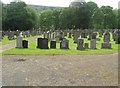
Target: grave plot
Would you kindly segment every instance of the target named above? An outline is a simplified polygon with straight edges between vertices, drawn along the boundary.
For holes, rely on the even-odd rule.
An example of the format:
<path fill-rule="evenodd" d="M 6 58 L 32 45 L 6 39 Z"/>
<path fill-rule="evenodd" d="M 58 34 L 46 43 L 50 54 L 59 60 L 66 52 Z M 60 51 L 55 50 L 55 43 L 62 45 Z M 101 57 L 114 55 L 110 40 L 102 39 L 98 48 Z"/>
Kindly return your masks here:
<path fill-rule="evenodd" d="M 68 35 L 62 31 L 48 32 L 43 32 L 43 36 L 38 38 L 38 40 L 36 39 L 37 41 L 31 43 L 27 44 L 27 41 L 25 45 L 29 45 L 28 46 L 24 46 L 28 48 L 23 48 L 23 47 L 22 45 L 19 50 L 19 48 L 13 48 L 9 50 L 4 51 L 3 54 L 105 54 L 114 53 L 120 51 L 118 48 L 120 45 L 115 43 L 119 41 L 118 39 L 114 40 L 111 32 L 104 32 L 101 38 L 101 34 L 97 32 L 93 32 L 89 33 L 90 32 L 84 32 L 80 33 L 80 29 L 78 32 L 78 30 L 73 32 L 67 32 Z M 76 36 L 77 34 L 77 38 Z M 119 40 L 119 37 L 118 38 Z"/>

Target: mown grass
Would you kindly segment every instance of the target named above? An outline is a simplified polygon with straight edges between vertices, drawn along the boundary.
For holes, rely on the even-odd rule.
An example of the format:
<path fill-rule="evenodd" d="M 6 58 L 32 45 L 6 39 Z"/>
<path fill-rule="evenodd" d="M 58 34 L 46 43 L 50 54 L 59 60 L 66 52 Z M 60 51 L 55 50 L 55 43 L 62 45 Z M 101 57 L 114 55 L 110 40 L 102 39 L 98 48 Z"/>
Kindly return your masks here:
<path fill-rule="evenodd" d="M 16 42 L 16 38 L 15 40 L 8 40 L 7 36 L 4 36 L 4 37 L 0 43 L 0 45 L 4 45 L 9 44 L 15 42 Z M 22 39 L 27 40 L 31 38 L 37 38 L 39 36 L 29 36 L 31 37 L 24 38 Z"/>
<path fill-rule="evenodd" d="M 80 51 L 82 50 L 76 50 L 77 44 L 75 44 L 73 43 L 73 39 L 71 38 L 67 38 L 69 41 L 69 48 L 71 48 L 67 50 L 63 49 L 60 49 L 60 43 L 57 43 L 56 49 L 38 49 L 36 48 L 37 44 L 37 42 L 33 42 L 29 44 L 29 48 L 27 49 L 19 49 L 15 48 L 8 50 L 4 51 L 3 53 L 4 55 L 9 54 L 15 55 L 18 54 L 23 54 L 21 55 L 28 54 L 26 55 L 33 54 L 66 54 L 70 55 L 81 54 L 109 54 L 113 53 L 120 52 L 120 45 L 116 44 L 115 43 L 112 39 L 111 37 L 112 49 L 101 49 L 101 44 L 103 41 L 103 36 L 100 41 L 97 41 L 97 46 L 96 44 L 97 48 L 98 49 L 92 50 L 94 49 L 88 49 Z M 85 40 L 84 42 L 87 43 L 89 43 L 90 46 L 90 41 L 86 39 Z M 50 42 L 49 45 L 50 47 Z"/>

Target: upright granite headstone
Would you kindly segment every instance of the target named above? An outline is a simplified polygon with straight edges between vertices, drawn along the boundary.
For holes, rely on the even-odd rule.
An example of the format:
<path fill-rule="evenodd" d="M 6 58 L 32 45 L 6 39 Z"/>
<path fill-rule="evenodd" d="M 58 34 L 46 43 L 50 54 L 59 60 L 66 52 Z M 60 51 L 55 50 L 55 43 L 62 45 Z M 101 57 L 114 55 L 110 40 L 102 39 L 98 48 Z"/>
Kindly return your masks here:
<path fill-rule="evenodd" d="M 92 39 L 96 39 L 97 34 L 98 33 L 94 32 L 92 34 Z"/>
<path fill-rule="evenodd" d="M 107 31 L 104 35 L 104 41 L 101 46 L 101 48 L 107 49 L 111 49 L 110 37 L 110 33 L 108 32 Z"/>
<path fill-rule="evenodd" d="M 77 50 L 84 50 L 84 39 L 80 38 L 82 39 L 78 39 L 77 44 Z"/>
<path fill-rule="evenodd" d="M 69 32 L 68 38 L 69 38 L 73 37 L 71 36 L 71 32 Z"/>
<path fill-rule="evenodd" d="M 37 41 L 37 48 L 44 49 L 49 49 L 48 44 L 48 39 L 46 38 L 38 38 Z"/>
<path fill-rule="evenodd" d="M 13 40 L 14 38 L 14 32 L 12 31 L 11 30 L 8 34 L 8 38 L 9 40 Z"/>
<path fill-rule="evenodd" d="M 120 30 L 118 30 L 116 34 L 116 44 L 120 44 Z"/>
<path fill-rule="evenodd" d="M 110 33 L 108 32 L 107 31 L 104 35 L 104 42 L 110 42 Z"/>
<path fill-rule="evenodd" d="M 69 40 L 65 39 L 63 39 L 60 43 L 60 49 L 69 49 Z"/>
<path fill-rule="evenodd" d="M 79 37 L 79 33 L 75 33 L 74 36 L 74 43 L 77 43 Z"/>
<path fill-rule="evenodd" d="M 16 48 L 22 48 L 23 47 L 22 44 L 22 36 L 17 36 L 16 41 Z"/>
<path fill-rule="evenodd" d="M 89 44 L 88 43 L 84 43 L 84 47 L 85 49 L 89 49 Z"/>
<path fill-rule="evenodd" d="M 101 49 L 102 48 L 107 49 L 111 49 L 111 43 L 107 42 L 106 42 L 102 43 Z"/>
<path fill-rule="evenodd" d="M 56 41 L 50 41 L 50 48 L 55 49 L 56 49 Z"/>
<path fill-rule="evenodd" d="M 22 43 L 23 48 L 28 48 L 28 41 L 27 40 L 23 40 Z"/>
<path fill-rule="evenodd" d="M 90 42 L 90 48 L 92 49 L 96 49 L 96 40 L 95 39 L 91 39 Z"/>

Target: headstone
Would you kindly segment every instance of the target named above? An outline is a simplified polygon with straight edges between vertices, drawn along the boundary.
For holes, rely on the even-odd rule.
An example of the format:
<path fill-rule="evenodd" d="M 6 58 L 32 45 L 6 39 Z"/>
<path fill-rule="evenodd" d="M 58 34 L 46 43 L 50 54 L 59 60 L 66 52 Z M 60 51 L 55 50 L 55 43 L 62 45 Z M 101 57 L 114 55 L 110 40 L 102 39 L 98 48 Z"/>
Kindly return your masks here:
<path fill-rule="evenodd" d="M 16 34 L 15 32 L 16 36 L 19 36 L 20 32 L 19 30 L 16 30 Z"/>
<path fill-rule="evenodd" d="M 45 49 L 49 49 L 48 44 L 48 39 L 47 38 L 43 38 L 42 43 L 42 48 Z"/>
<path fill-rule="evenodd" d="M 13 40 L 14 38 L 14 32 L 12 31 L 11 30 L 8 34 L 8 38 L 9 40 Z"/>
<path fill-rule="evenodd" d="M 60 32 L 59 36 L 59 40 L 63 40 L 63 32 Z"/>
<path fill-rule="evenodd" d="M 26 37 L 30 37 L 30 32 L 29 31 L 25 31 L 25 33 Z"/>
<path fill-rule="evenodd" d="M 92 33 L 92 39 L 96 39 L 97 33 L 95 32 L 96 33 Z"/>
<path fill-rule="evenodd" d="M 47 38 L 49 41 L 50 36 L 49 35 L 49 30 L 47 33 Z"/>
<path fill-rule="evenodd" d="M 110 42 L 110 33 L 108 32 L 107 31 L 104 35 L 104 42 Z"/>
<path fill-rule="evenodd" d="M 96 40 L 95 39 L 91 39 L 90 42 L 90 48 L 92 49 L 96 49 Z"/>
<path fill-rule="evenodd" d="M 116 44 L 120 44 L 120 30 L 118 30 L 116 37 Z"/>
<path fill-rule="evenodd" d="M 28 48 L 28 41 L 27 40 L 23 40 L 22 43 L 23 48 Z"/>
<path fill-rule="evenodd" d="M 60 43 L 60 49 L 69 49 L 69 40 L 65 39 L 63 39 Z"/>
<path fill-rule="evenodd" d="M 84 47 L 85 49 L 89 49 L 89 44 L 88 43 L 84 43 Z"/>
<path fill-rule="evenodd" d="M 50 41 L 50 48 L 55 49 L 56 49 L 56 41 Z"/>
<path fill-rule="evenodd" d="M 43 38 L 38 38 L 37 41 L 37 48 L 43 49 L 42 48 L 42 42 Z"/>
<path fill-rule="evenodd" d="M 101 48 L 110 49 L 111 49 L 111 43 L 107 42 L 106 42 L 102 43 L 102 44 Z"/>
<path fill-rule="evenodd" d="M 78 39 L 77 44 L 77 50 L 84 50 L 84 45 L 83 47 L 84 43 L 84 39 L 80 38 L 82 39 Z"/>
<path fill-rule="evenodd" d="M 99 32 L 99 37 L 102 37 L 103 33 L 101 32 Z"/>
<path fill-rule="evenodd" d="M 16 48 L 22 48 L 23 47 L 22 44 L 22 37 L 21 36 L 17 36 L 16 41 Z"/>
<path fill-rule="evenodd" d="M 69 38 L 73 37 L 71 36 L 71 32 L 69 32 L 68 38 Z"/>
<path fill-rule="evenodd" d="M 38 38 L 37 43 L 37 48 L 44 49 L 49 49 L 48 44 L 48 39 L 46 38 Z"/>
<path fill-rule="evenodd" d="M 77 43 L 79 36 L 78 32 L 77 34 L 76 32 L 74 35 L 74 43 Z"/>
<path fill-rule="evenodd" d="M 82 32 L 81 34 L 81 38 L 86 38 L 85 32 Z"/>

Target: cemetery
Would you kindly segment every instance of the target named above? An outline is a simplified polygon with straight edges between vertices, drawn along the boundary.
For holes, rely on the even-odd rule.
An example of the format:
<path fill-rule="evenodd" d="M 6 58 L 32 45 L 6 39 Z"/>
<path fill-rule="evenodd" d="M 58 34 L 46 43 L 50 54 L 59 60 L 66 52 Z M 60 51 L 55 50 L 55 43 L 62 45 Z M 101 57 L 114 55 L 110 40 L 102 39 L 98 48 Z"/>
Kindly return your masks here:
<path fill-rule="evenodd" d="M 19 0 L 15 0 L 7 4 L 3 2 L 5 1 L 0 1 L 0 5 L 2 6 L 2 13 L 0 18 L 2 25 L 0 22 L 0 64 L 2 65 L 0 70 L 1 74 L 0 74 L 2 82 L 0 82 L 0 86 L 29 86 L 73 86 L 89 86 L 96 86 L 104 86 L 110 88 L 109 86 L 118 86 L 119 77 L 118 60 L 120 52 L 120 10 L 118 7 L 117 9 L 111 6 L 104 6 L 104 2 L 102 6 L 97 5 L 100 4 L 89 0 L 72 0 L 67 7 L 36 5 L 31 5 L 27 4 L 23 1 Z M 56 0 L 62 2 L 62 0 Z M 40 0 L 36 3 L 40 2 Z"/>
<path fill-rule="evenodd" d="M 108 54 L 118 52 L 119 50 L 120 43 L 119 38 L 119 30 L 116 29 L 112 34 L 111 30 L 112 32 L 112 28 L 108 33 L 108 29 L 102 36 L 98 35 L 101 33 L 97 32 L 93 32 L 92 34 L 89 34 L 89 31 L 86 29 L 87 32 L 84 31 L 84 34 L 79 31 L 83 31 L 81 30 L 74 30 L 70 35 L 70 32 L 68 32 L 72 30 L 67 30 L 62 32 L 58 31 L 57 32 L 53 32 L 47 31 L 49 32 L 43 32 L 43 35 L 42 33 L 36 37 L 34 37 L 36 41 L 29 43 L 28 39 L 25 39 L 23 36 L 23 34 L 16 37 L 16 41 L 14 40 L 16 43 L 16 47 L 15 47 L 12 49 L 8 50 L 2 53 L 5 54 L 38 54 Z M 114 32 L 116 32 L 115 39 L 114 36 L 113 37 Z M 65 32 L 67 31 L 67 33 L 65 36 Z M 118 30 L 118 34 L 117 32 Z M 77 36 L 79 37 L 76 37 Z M 90 36 L 92 37 L 89 37 Z"/>

